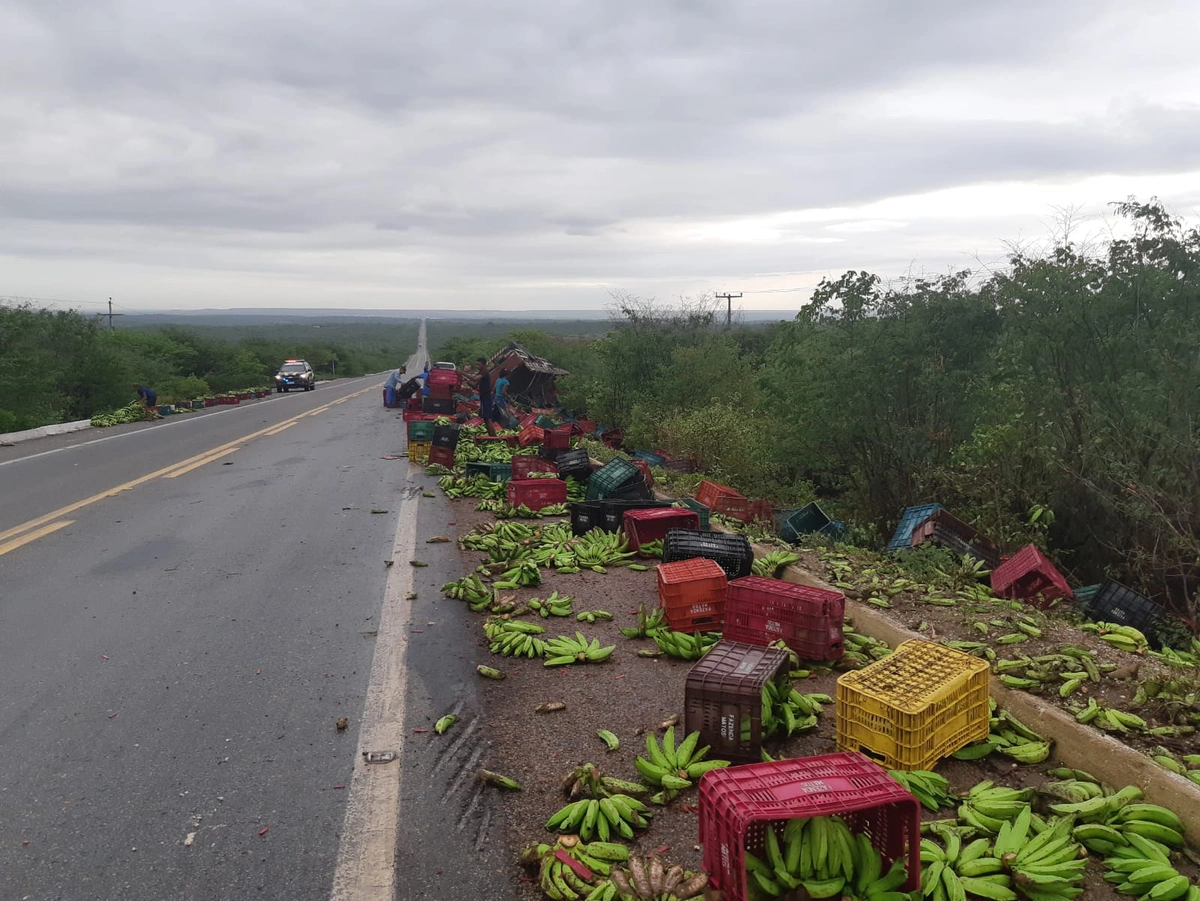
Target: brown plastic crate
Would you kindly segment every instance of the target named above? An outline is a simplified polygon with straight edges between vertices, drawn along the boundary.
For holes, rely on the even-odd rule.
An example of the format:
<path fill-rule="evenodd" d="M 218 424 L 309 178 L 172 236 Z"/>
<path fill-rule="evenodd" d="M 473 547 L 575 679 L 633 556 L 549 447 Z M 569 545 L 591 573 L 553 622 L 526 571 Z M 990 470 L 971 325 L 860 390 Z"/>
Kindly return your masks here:
<path fill-rule="evenodd" d="M 782 686 L 787 686 L 791 655 L 785 650 L 721 640 L 689 670 L 685 685 L 685 733 L 700 732 L 699 745 L 712 745 L 711 758 L 718 759 L 760 761 L 762 749 L 762 689 L 771 680 Z M 742 736 L 745 726 L 749 731 L 748 737 Z"/>
<path fill-rule="evenodd" d="M 706 558 L 695 558 L 657 565 L 660 606 L 664 609 L 668 625 L 674 631 L 689 633 L 718 629 L 722 625 L 728 579 L 724 569 L 713 560 Z"/>

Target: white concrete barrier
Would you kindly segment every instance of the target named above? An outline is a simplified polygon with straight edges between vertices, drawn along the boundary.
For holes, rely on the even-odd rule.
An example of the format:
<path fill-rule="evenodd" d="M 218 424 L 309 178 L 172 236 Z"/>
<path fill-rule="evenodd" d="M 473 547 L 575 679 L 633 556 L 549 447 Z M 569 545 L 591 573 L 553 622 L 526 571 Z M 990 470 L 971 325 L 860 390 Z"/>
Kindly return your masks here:
<path fill-rule="evenodd" d="M 90 419 L 66 423 L 54 424 L 17 432 L 5 433 L 0 433 L 0 446 L 6 446 L 30 440 L 84 430 L 92 427 Z"/>

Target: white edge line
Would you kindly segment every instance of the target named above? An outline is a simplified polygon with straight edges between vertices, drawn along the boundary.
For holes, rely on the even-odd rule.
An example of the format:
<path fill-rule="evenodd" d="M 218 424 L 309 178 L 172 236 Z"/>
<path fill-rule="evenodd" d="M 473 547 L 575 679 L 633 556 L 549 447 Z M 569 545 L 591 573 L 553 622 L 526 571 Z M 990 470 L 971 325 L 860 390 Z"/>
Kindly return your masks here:
<path fill-rule="evenodd" d="M 134 436 L 147 434 L 158 429 L 186 422 L 199 422 L 224 413 L 234 412 L 238 410 L 254 409 L 254 407 L 243 407 L 239 405 L 229 409 L 216 411 L 200 417 L 191 417 L 181 414 L 181 419 L 177 421 L 164 422 L 155 429 L 142 429 L 93 439 L 64 447 L 15 458 L 7 461 L 0 461 L 0 467 L 2 467 L 104 442 Z M 378 377 L 373 375 L 351 380 L 344 383 L 348 385 L 355 381 Z M 4 435 L 0 435 L 1 442 Z M 272 400 L 277 399 L 273 395 Z"/>
<path fill-rule="evenodd" d="M 365 702 L 363 706 L 359 744 L 349 789 L 330 901 L 394 901 L 396 880 L 395 866 L 400 812 L 400 790 L 407 678 L 404 628 L 410 617 L 413 570 L 407 563 L 415 555 L 419 493 L 410 490 L 401 502 L 391 557 L 395 564 L 389 569 Z M 390 751 L 400 754 L 398 762 L 372 765 L 363 762 L 362 751 Z"/>

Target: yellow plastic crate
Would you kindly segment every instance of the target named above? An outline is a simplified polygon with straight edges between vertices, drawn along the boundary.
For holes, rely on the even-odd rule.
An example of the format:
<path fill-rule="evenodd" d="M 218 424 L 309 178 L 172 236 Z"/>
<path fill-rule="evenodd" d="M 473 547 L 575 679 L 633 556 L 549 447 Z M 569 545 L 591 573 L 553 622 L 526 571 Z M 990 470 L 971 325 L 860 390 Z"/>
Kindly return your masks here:
<path fill-rule="evenodd" d="M 857 671 L 848 672 L 839 677 L 836 690 L 837 746 L 839 750 L 860 751 L 889 768 L 904 770 L 933 769 L 934 763 L 972 742 L 985 739 L 989 732 L 989 665 L 986 661 L 929 641 L 911 640 L 899 646 L 892 654 Z"/>
<path fill-rule="evenodd" d="M 432 444 L 431 442 L 408 442 L 408 457 L 411 462 L 424 464 L 428 462 L 429 455 Z"/>

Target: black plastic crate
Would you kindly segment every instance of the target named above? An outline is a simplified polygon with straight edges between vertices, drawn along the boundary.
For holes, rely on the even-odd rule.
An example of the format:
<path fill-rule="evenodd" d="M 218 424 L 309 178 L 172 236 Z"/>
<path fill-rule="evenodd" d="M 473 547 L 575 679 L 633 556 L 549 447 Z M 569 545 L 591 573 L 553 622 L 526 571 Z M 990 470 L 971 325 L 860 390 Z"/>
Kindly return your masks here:
<path fill-rule="evenodd" d="M 625 512 L 632 509 L 641 509 L 664 508 L 672 506 L 671 502 L 648 499 L 639 499 L 625 500 L 608 498 L 598 503 L 604 508 L 603 518 L 604 522 L 603 527 L 605 531 L 615 532 L 623 528 L 623 517 Z"/>
<path fill-rule="evenodd" d="M 432 444 L 436 447 L 441 447 L 451 449 L 456 449 L 459 438 L 459 426 L 455 425 L 447 426 L 436 426 L 433 431 Z"/>
<path fill-rule="evenodd" d="M 702 557 L 714 560 L 724 569 L 729 579 L 740 578 L 751 574 L 754 557 L 752 546 L 745 536 L 736 534 L 695 530 L 673 529 L 667 533 L 664 543 L 663 563 Z"/>
<path fill-rule="evenodd" d="M 644 478 L 639 478 L 615 490 L 605 493 L 602 501 L 640 501 L 653 499 L 653 492 Z"/>
<path fill-rule="evenodd" d="M 591 465 L 587 450 L 583 449 L 578 449 L 567 451 L 558 451 L 556 460 L 560 477 L 573 476 L 578 482 L 589 478 L 592 472 Z"/>
<path fill-rule="evenodd" d="M 581 535 L 596 528 L 604 529 L 604 505 L 599 502 L 574 502 L 569 505 L 572 533 L 576 535 Z"/>
<path fill-rule="evenodd" d="M 451 416 L 455 414 L 456 402 L 452 399 L 442 399 L 430 397 L 424 397 L 422 401 L 422 409 L 424 413 L 431 414 L 437 414 Z"/>
<path fill-rule="evenodd" d="M 1098 622 L 1107 622 L 1131 626 L 1147 633 L 1155 620 L 1165 616 L 1165 610 L 1155 602 L 1115 581 L 1108 581 L 1098 591 L 1084 612 L 1088 618 Z"/>

